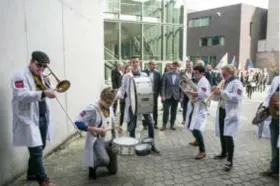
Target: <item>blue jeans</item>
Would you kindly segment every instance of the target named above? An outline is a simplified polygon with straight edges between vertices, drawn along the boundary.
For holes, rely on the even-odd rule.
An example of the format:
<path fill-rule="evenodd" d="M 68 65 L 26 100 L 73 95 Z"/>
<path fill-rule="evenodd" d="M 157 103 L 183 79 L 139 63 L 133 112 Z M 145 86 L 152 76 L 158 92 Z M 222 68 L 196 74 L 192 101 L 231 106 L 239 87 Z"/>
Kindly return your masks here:
<path fill-rule="evenodd" d="M 129 113 L 130 121 L 128 123 L 128 130 L 130 134 L 130 138 L 131 137 L 135 138 L 135 132 L 137 121 L 137 115 L 134 115 L 131 110 L 131 108 L 129 109 Z M 150 114 L 143 114 L 144 120 L 145 120 L 145 124 L 147 124 L 148 128 L 148 134 L 150 138 L 154 138 L 154 125 L 153 120 Z"/>
<path fill-rule="evenodd" d="M 279 120 L 272 119 L 270 126 L 271 137 L 271 141 L 272 159 L 270 164 L 270 168 L 273 172 L 278 173 L 279 173 L 279 148 L 277 147 L 277 143 L 279 132 Z"/>
<path fill-rule="evenodd" d="M 28 147 L 29 152 L 30 156 L 28 164 L 28 176 L 32 176 L 36 175 L 36 180 L 40 183 L 42 183 L 47 177 L 43 164 L 42 155 L 43 157 L 43 151 L 45 147 L 48 128 L 47 118 L 45 117 L 40 117 L 39 122 L 39 127 L 43 144 L 42 146 L 32 147 Z"/>

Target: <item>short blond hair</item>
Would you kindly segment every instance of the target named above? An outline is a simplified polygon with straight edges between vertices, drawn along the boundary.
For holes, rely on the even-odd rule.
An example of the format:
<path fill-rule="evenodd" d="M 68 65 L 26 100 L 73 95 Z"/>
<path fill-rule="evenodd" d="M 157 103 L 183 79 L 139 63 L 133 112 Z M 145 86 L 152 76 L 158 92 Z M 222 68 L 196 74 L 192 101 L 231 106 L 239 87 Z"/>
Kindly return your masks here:
<path fill-rule="evenodd" d="M 223 70 L 234 76 L 237 74 L 237 71 L 235 66 L 230 64 L 229 64 L 225 66 L 221 69 Z"/>

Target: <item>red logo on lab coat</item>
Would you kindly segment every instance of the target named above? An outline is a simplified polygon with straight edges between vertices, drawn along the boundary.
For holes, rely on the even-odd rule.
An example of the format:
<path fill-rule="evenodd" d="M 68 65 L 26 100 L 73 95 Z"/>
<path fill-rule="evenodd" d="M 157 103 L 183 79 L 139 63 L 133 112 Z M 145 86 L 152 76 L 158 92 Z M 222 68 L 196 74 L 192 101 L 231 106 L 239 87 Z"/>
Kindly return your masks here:
<path fill-rule="evenodd" d="M 84 117 L 86 115 L 86 111 L 82 111 L 80 114 L 81 117 Z"/>
<path fill-rule="evenodd" d="M 23 80 L 19 80 L 15 82 L 15 87 L 18 88 L 24 88 L 24 84 Z"/>
<path fill-rule="evenodd" d="M 237 89 L 237 94 L 240 95 L 242 94 L 242 90 L 241 89 Z"/>

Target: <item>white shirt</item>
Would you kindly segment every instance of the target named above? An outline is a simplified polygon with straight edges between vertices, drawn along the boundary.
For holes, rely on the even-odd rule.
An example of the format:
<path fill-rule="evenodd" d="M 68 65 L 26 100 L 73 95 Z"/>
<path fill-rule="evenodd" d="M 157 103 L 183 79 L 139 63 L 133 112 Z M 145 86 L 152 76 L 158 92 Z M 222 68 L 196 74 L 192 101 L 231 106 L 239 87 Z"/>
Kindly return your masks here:
<path fill-rule="evenodd" d="M 153 82 L 154 80 L 154 72 L 152 71 L 149 72 L 149 77 L 150 77 Z"/>
<path fill-rule="evenodd" d="M 192 76 L 192 72 L 186 72 L 186 74 L 191 80 Z"/>
<path fill-rule="evenodd" d="M 175 84 L 176 78 L 176 74 L 172 74 L 172 78 L 173 86 Z"/>

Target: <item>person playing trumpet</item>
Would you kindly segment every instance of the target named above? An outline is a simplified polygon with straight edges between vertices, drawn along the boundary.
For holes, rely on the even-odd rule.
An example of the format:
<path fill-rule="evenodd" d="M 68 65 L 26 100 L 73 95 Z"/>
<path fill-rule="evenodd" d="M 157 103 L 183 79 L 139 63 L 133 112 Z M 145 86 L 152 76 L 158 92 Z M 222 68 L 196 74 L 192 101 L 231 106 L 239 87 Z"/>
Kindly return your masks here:
<path fill-rule="evenodd" d="M 216 116 L 216 125 L 215 129 L 216 135 L 220 137 L 221 147 L 221 154 L 215 156 L 214 159 L 223 159 L 227 157 L 227 162 L 225 165 L 225 171 L 230 171 L 233 165 L 234 146 L 234 142 L 233 138 L 238 131 L 240 123 L 240 118 L 241 106 L 243 98 L 242 93 L 243 95 L 243 85 L 237 76 L 235 76 L 236 72 L 236 68 L 232 65 L 227 65 L 222 68 L 222 75 L 224 79 L 220 85 L 213 90 L 214 100 L 219 101 Z"/>
<path fill-rule="evenodd" d="M 187 94 L 194 98 L 194 102 L 193 100 L 189 100 L 188 105 L 186 116 L 185 125 L 184 123 L 185 129 L 191 130 L 193 135 L 194 136 L 199 147 L 199 152 L 196 156 L 195 159 L 200 160 L 198 159 L 203 159 L 206 155 L 205 150 L 205 146 L 203 136 L 203 132 L 205 128 L 207 115 L 207 106 L 204 101 L 206 98 L 210 96 L 211 85 L 204 75 L 205 71 L 204 67 L 200 65 L 199 65 L 195 67 L 194 66 L 193 72 L 194 76 L 198 83 L 197 86 L 197 90 L 195 91 L 189 91 L 191 90 L 186 91 Z"/>
<path fill-rule="evenodd" d="M 85 144 L 84 155 L 84 163 L 89 169 L 89 178 L 96 179 L 96 168 L 103 166 L 107 166 L 108 171 L 112 174 L 116 174 L 117 170 L 117 156 L 112 150 L 112 140 L 115 136 L 115 128 L 114 123 L 115 117 L 112 105 L 114 104 L 117 93 L 117 91 L 111 88 L 106 88 L 102 90 L 100 95 L 100 99 L 94 103 L 90 104 L 83 109 L 80 113 L 75 123 L 79 130 L 87 132 Z M 107 134 L 107 131 L 111 131 L 111 136 Z M 121 132 L 121 128 L 119 128 L 119 132 Z"/>

